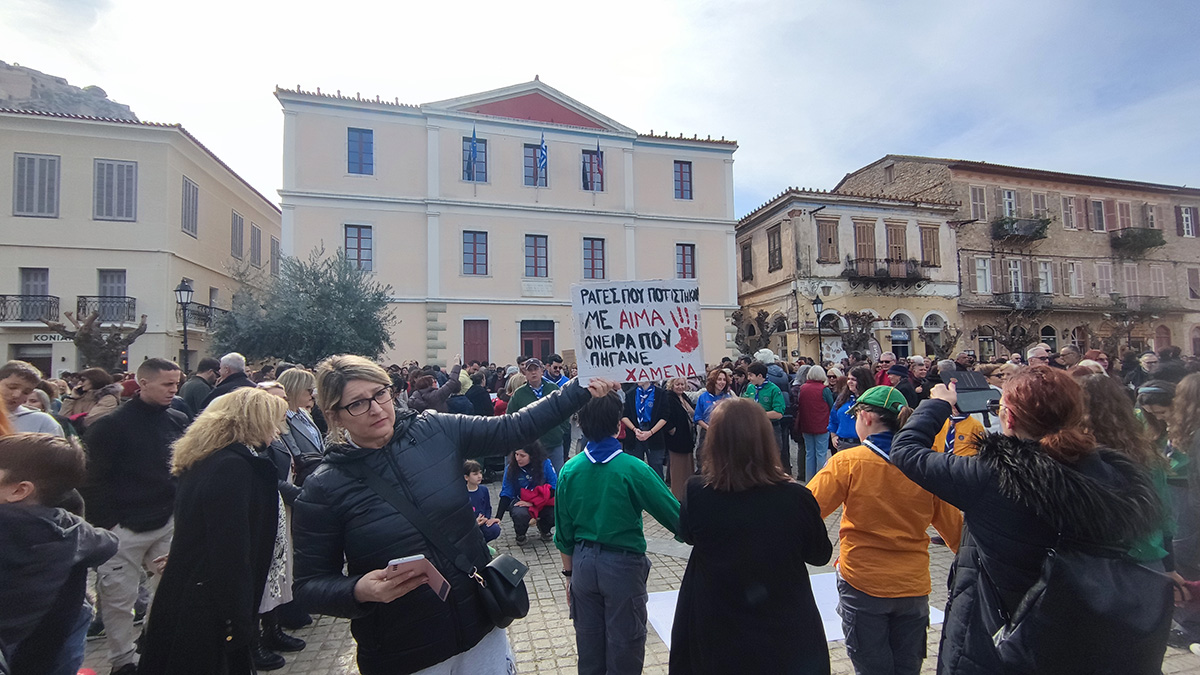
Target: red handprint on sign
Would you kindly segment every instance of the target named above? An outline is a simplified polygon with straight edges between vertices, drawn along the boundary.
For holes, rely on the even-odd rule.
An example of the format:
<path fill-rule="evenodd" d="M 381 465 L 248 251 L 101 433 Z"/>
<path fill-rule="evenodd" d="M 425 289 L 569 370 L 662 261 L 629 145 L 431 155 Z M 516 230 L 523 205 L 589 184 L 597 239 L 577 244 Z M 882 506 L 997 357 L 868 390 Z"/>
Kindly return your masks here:
<path fill-rule="evenodd" d="M 674 346 L 683 353 L 690 353 L 699 347 L 699 315 L 691 313 L 689 309 L 680 307 L 670 313 L 673 323 L 678 329 L 680 341 Z"/>

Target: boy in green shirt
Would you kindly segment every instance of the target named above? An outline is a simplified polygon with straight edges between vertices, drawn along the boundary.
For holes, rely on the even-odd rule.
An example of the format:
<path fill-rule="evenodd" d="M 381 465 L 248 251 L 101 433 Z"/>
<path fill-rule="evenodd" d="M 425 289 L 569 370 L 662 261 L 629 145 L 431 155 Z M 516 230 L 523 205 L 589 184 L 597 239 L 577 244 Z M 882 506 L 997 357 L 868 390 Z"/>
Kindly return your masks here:
<path fill-rule="evenodd" d="M 783 393 L 777 385 L 767 380 L 767 365 L 756 361 L 748 366 L 747 385 L 741 397 L 753 399 L 765 410 L 767 417 L 771 422 L 780 454 L 782 466 L 786 468 L 787 473 L 791 473 L 790 441 L 786 429 L 780 423 L 787 403 Z"/>
<path fill-rule="evenodd" d="M 568 595 L 576 633 L 579 674 L 596 674 L 642 673 L 646 635 L 646 584 L 650 567 L 642 525 L 643 509 L 673 533 L 678 533 L 680 506 L 662 479 L 644 462 L 624 453 L 616 436 L 624 406 L 615 392 L 604 397 L 591 399 L 577 414 L 581 431 L 588 440 L 585 450 L 569 460 L 561 472 L 556 493 L 556 522 L 555 543 L 562 556 L 564 574 L 568 580 Z"/>

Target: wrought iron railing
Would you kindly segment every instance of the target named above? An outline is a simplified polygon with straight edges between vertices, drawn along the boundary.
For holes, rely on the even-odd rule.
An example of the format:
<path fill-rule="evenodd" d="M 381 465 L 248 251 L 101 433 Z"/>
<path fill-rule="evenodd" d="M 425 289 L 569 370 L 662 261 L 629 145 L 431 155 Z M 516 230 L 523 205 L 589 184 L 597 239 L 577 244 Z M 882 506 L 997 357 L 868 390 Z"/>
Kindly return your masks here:
<path fill-rule="evenodd" d="M 926 273 L 915 259 L 865 258 L 853 258 L 847 257 L 845 275 L 849 278 L 887 280 L 917 280 L 926 278 Z"/>
<path fill-rule="evenodd" d="M 99 322 L 133 322 L 137 320 L 136 303 L 136 298 L 125 296 L 77 296 L 77 311 L 76 316 L 82 320 L 93 312 L 99 312 Z"/>
<path fill-rule="evenodd" d="M 1040 310 L 1052 307 L 1053 295 L 1048 293 L 1034 292 L 1008 292 L 993 294 L 993 303 L 1023 310 Z"/>
<path fill-rule="evenodd" d="M 37 322 L 42 320 L 53 321 L 59 320 L 59 312 L 60 298 L 56 296 L 44 295 L 0 295 L 0 321 L 9 322 Z"/>

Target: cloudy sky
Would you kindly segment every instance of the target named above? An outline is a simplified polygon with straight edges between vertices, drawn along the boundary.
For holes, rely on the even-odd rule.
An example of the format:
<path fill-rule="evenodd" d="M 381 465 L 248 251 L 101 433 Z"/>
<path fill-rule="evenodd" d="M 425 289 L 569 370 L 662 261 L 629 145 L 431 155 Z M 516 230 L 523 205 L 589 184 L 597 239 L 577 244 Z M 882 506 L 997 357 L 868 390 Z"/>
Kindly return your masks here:
<path fill-rule="evenodd" d="M 844 174 L 889 153 L 934 155 L 1200 187 L 1200 9 L 1195 0 L 990 0 L 789 0 L 610 0 L 594 5 L 564 2 L 396 1 L 323 2 L 250 0 L 179 3 L 160 0 L 3 0 L 0 4 L 0 59 L 67 78 L 75 86 L 100 85 L 115 100 L 129 105 L 145 121 L 180 122 L 266 195 L 274 197 L 280 182 L 282 115 L 272 93 L 275 84 L 380 96 L 417 104 L 540 79 L 638 131 L 724 136 L 739 141 L 735 170 L 737 215 L 744 215 L 789 185 L 831 189 Z"/>

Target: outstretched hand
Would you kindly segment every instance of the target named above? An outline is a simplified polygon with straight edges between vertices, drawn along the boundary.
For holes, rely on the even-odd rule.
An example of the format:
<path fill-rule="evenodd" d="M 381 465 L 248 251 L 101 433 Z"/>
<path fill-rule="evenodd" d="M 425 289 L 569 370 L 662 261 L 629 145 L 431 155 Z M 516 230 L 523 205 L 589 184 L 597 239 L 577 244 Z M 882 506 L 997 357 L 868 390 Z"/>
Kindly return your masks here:
<path fill-rule="evenodd" d="M 930 392 L 930 398 L 944 401 L 949 403 L 953 406 L 956 406 L 957 398 L 956 384 L 952 381 L 948 386 L 940 383 L 935 385 Z"/>
<path fill-rule="evenodd" d="M 594 398 L 602 398 L 611 392 L 616 391 L 620 388 L 620 384 L 614 381 L 597 378 L 591 378 L 587 387 L 591 394 Z"/>

